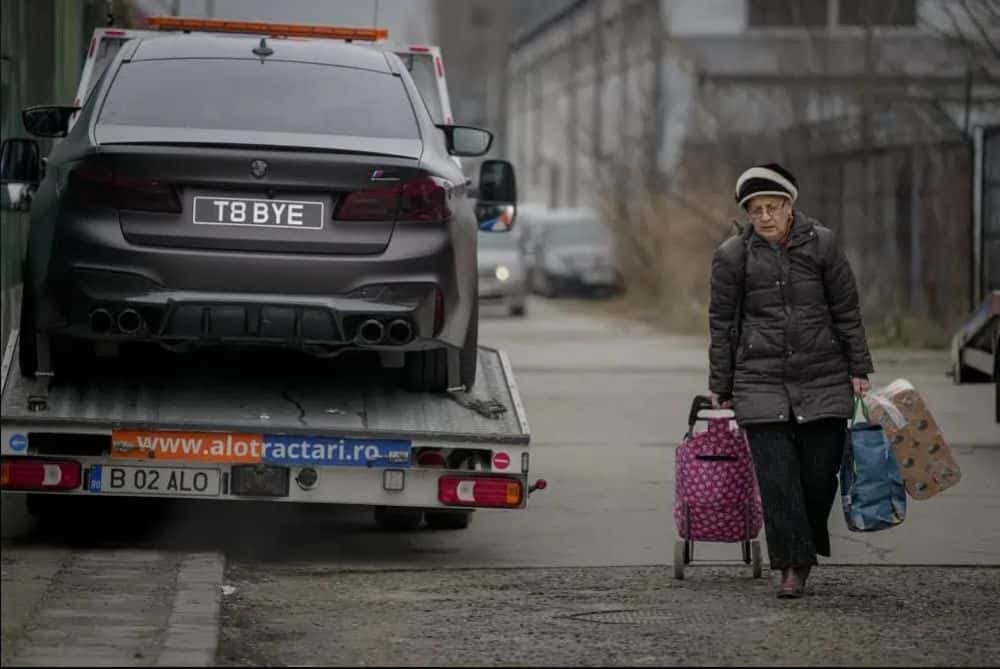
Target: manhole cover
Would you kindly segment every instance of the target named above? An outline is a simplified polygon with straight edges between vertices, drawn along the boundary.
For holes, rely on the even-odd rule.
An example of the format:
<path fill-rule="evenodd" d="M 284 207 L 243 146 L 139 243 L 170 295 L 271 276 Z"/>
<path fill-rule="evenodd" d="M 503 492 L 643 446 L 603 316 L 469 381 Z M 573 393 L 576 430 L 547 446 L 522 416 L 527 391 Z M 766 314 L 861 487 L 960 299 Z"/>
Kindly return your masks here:
<path fill-rule="evenodd" d="M 572 620 L 610 624 L 640 624 L 677 622 L 682 619 L 681 615 L 675 612 L 654 609 L 650 610 L 622 610 L 598 611 L 573 614 L 567 617 Z"/>

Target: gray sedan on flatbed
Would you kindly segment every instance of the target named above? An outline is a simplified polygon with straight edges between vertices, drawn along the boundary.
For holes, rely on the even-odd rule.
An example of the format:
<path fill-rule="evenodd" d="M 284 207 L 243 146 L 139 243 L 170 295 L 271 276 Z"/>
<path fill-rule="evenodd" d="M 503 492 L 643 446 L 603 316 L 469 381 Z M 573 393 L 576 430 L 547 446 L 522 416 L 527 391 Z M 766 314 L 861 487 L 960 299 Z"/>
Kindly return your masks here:
<path fill-rule="evenodd" d="M 453 156 L 478 156 L 488 151 L 493 136 L 481 129 L 434 124 L 408 72 L 395 54 L 333 40 L 267 40 L 248 36 L 191 34 L 133 40 L 121 49 L 81 108 L 35 107 L 24 111 L 25 128 L 39 136 L 66 136 L 53 149 L 32 199 L 30 239 L 24 277 L 20 359 L 22 374 L 69 373 L 96 349 L 113 355 L 123 343 L 143 341 L 178 349 L 234 343 L 292 347 L 317 356 L 332 356 L 348 350 L 375 350 L 386 365 L 402 365 L 411 390 L 439 390 L 475 382 L 477 341 L 477 222 L 506 207 L 504 221 L 513 221 L 513 170 L 501 160 L 483 163 L 492 192 L 476 203 Z M 22 138 L 3 148 L 9 155 L 31 155 Z M 22 175 L 40 168 L 22 164 L 11 169 Z M 66 135 L 71 114 L 79 117 Z"/>

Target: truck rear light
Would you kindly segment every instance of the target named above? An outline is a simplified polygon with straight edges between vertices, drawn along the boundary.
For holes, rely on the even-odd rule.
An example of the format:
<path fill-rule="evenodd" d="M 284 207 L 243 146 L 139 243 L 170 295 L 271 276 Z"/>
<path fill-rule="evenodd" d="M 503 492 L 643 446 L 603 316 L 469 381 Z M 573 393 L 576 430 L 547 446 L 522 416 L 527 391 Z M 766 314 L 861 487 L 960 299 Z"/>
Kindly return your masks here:
<path fill-rule="evenodd" d="M 36 459 L 17 459 L 0 462 L 0 488 L 7 490 L 69 490 L 79 488 L 81 481 L 81 465 L 73 461 L 63 461 Z"/>
<path fill-rule="evenodd" d="M 351 192 L 343 198 L 334 213 L 334 220 L 351 221 L 386 221 L 409 220 L 423 222 L 443 222 L 448 220 L 452 214 L 449 204 L 450 193 L 445 181 L 425 175 L 388 187 Z"/>
<path fill-rule="evenodd" d="M 444 504 L 458 506 L 494 507 L 509 508 L 520 507 L 523 499 L 523 485 L 520 480 L 508 477 L 479 476 L 473 477 L 444 476 L 439 479 L 439 501 Z"/>
<path fill-rule="evenodd" d="M 67 198 L 72 205 L 82 207 L 105 207 L 119 209 L 171 213 L 181 213 L 180 201 L 176 192 L 170 185 L 156 179 L 129 177 L 116 175 L 110 167 L 105 165 L 84 165 L 74 169 L 69 176 Z"/>

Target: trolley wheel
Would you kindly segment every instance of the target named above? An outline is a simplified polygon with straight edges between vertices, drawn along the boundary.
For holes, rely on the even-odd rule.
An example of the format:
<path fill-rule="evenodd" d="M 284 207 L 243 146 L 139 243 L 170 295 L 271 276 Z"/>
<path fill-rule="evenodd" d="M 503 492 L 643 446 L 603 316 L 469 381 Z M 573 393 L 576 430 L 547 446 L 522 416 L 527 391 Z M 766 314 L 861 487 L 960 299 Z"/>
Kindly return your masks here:
<path fill-rule="evenodd" d="M 750 541 L 745 540 L 741 542 L 742 554 L 742 559 L 745 564 L 750 565 L 752 560 L 751 556 L 751 552 Z"/>
<path fill-rule="evenodd" d="M 762 552 L 759 540 L 754 540 L 750 542 L 750 547 L 752 559 L 753 578 L 758 579 L 762 577 Z"/>
<path fill-rule="evenodd" d="M 675 541 L 673 559 L 673 570 L 674 578 L 678 580 L 683 580 L 686 561 L 686 542 L 681 540 Z"/>
<path fill-rule="evenodd" d="M 693 556 L 694 542 L 691 540 L 686 540 L 684 543 L 684 565 L 691 564 L 693 561 Z"/>

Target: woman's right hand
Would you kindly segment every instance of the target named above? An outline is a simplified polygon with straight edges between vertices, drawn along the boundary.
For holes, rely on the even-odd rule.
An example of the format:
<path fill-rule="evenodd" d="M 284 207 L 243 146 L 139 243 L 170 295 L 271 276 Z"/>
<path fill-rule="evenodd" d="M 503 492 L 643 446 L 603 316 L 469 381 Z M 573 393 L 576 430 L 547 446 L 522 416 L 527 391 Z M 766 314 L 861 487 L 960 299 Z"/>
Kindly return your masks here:
<path fill-rule="evenodd" d="M 729 396 L 725 399 L 720 399 L 719 395 L 713 392 L 710 396 L 712 403 L 713 409 L 733 409 L 733 404 L 732 400 Z"/>

